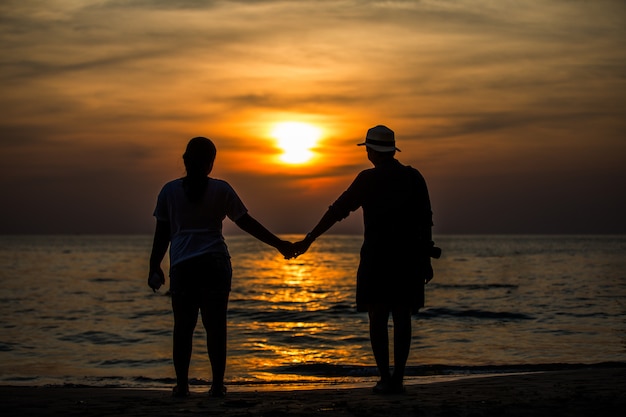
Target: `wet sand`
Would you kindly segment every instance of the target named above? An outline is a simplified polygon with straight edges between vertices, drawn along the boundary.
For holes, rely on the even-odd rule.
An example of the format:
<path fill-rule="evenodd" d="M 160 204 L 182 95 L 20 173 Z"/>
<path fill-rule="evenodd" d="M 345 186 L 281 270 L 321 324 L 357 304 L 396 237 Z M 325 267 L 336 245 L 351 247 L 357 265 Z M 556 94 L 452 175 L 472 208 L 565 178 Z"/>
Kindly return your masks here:
<path fill-rule="evenodd" d="M 387 396 L 373 394 L 371 388 L 348 388 L 340 386 L 313 390 L 293 390 L 243 389 L 233 386 L 225 398 L 210 398 L 204 392 L 192 390 L 191 397 L 184 399 L 173 399 L 168 390 L 89 387 L 46 387 L 0 386 L 0 416 L 151 416 L 264 416 L 269 417 L 292 416 L 389 416 L 393 417 L 416 416 L 454 417 L 459 416 L 566 416 L 570 417 L 585 416 L 593 417 L 622 416 L 626 406 L 626 367 L 617 367 L 466 378 L 450 381 L 407 385 L 407 394 Z"/>

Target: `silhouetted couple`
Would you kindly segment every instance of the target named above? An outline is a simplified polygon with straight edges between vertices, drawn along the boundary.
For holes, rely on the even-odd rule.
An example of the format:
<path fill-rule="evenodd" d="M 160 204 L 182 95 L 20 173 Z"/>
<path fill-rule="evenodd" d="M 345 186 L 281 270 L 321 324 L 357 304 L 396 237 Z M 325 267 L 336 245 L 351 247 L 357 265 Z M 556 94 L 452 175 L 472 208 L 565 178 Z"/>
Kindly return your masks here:
<path fill-rule="evenodd" d="M 433 276 L 430 258 L 433 252 L 431 207 L 426 183 L 418 170 L 401 164 L 395 157 L 396 150 L 394 132 L 387 127 L 379 125 L 368 130 L 364 145 L 374 168 L 362 171 L 348 188 L 330 207 L 310 233 L 301 241 L 293 243 L 278 238 L 252 217 L 234 190 L 226 181 L 210 178 L 217 150 L 211 140 L 200 136 L 190 140 L 183 155 L 187 176 L 166 183 L 160 192 L 154 214 L 157 220 L 150 262 L 149 285 L 154 291 L 166 282 L 160 265 L 169 247 L 170 257 L 170 290 L 174 315 L 173 358 L 177 382 L 172 395 L 183 398 L 189 394 L 188 377 L 194 331 L 199 311 L 207 334 L 207 348 L 213 375 L 210 396 L 225 396 L 224 374 L 226 362 L 227 308 L 232 276 L 230 257 L 222 233 L 222 222 L 226 216 L 252 236 L 275 248 L 287 259 L 302 255 L 318 237 L 359 207 L 363 208 L 364 236 L 357 276 L 356 309 L 369 315 L 371 345 L 381 378 L 373 390 L 378 393 L 400 393 L 404 391 L 403 380 L 411 342 L 411 318 L 424 304 L 424 286 Z M 394 325 L 394 366 L 391 374 L 389 360 L 388 321 L 391 314 Z"/>

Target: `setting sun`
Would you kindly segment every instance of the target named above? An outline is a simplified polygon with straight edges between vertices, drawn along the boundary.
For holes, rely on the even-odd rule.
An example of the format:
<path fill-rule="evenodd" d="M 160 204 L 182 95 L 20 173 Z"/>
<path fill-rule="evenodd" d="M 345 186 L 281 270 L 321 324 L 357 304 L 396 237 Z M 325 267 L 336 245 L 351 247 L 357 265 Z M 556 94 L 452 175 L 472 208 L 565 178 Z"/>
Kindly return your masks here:
<path fill-rule="evenodd" d="M 283 152 L 280 157 L 281 161 L 291 164 L 298 164 L 308 162 L 314 155 L 312 149 L 317 143 L 321 135 L 321 130 L 314 126 L 306 123 L 298 122 L 283 122 L 275 125 L 270 135 L 277 140 L 277 145 Z"/>

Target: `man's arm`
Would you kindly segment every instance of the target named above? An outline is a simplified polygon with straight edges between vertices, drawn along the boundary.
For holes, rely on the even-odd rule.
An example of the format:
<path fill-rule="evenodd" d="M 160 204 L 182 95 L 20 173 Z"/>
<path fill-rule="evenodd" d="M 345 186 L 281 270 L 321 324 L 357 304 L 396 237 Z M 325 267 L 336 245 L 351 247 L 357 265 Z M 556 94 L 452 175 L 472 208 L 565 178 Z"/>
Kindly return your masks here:
<path fill-rule="evenodd" d="M 320 236 L 332 227 L 337 221 L 337 215 L 333 211 L 331 206 L 322 217 L 312 231 L 308 233 L 304 239 L 298 242 L 294 243 L 294 256 L 298 256 L 306 252 L 314 241 Z"/>

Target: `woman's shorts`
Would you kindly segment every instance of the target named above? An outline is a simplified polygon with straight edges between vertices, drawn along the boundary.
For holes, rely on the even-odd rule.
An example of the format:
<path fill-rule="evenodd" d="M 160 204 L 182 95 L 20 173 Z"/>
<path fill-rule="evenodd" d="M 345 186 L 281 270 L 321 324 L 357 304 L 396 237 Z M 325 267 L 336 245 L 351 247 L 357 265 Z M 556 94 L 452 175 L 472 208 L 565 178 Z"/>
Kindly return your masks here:
<path fill-rule="evenodd" d="M 208 253 L 184 261 L 172 267 L 170 271 L 170 291 L 172 295 L 176 295 L 191 294 L 199 292 L 206 293 L 227 293 L 231 290 L 232 274 L 232 268 L 229 255 L 222 253 Z"/>

